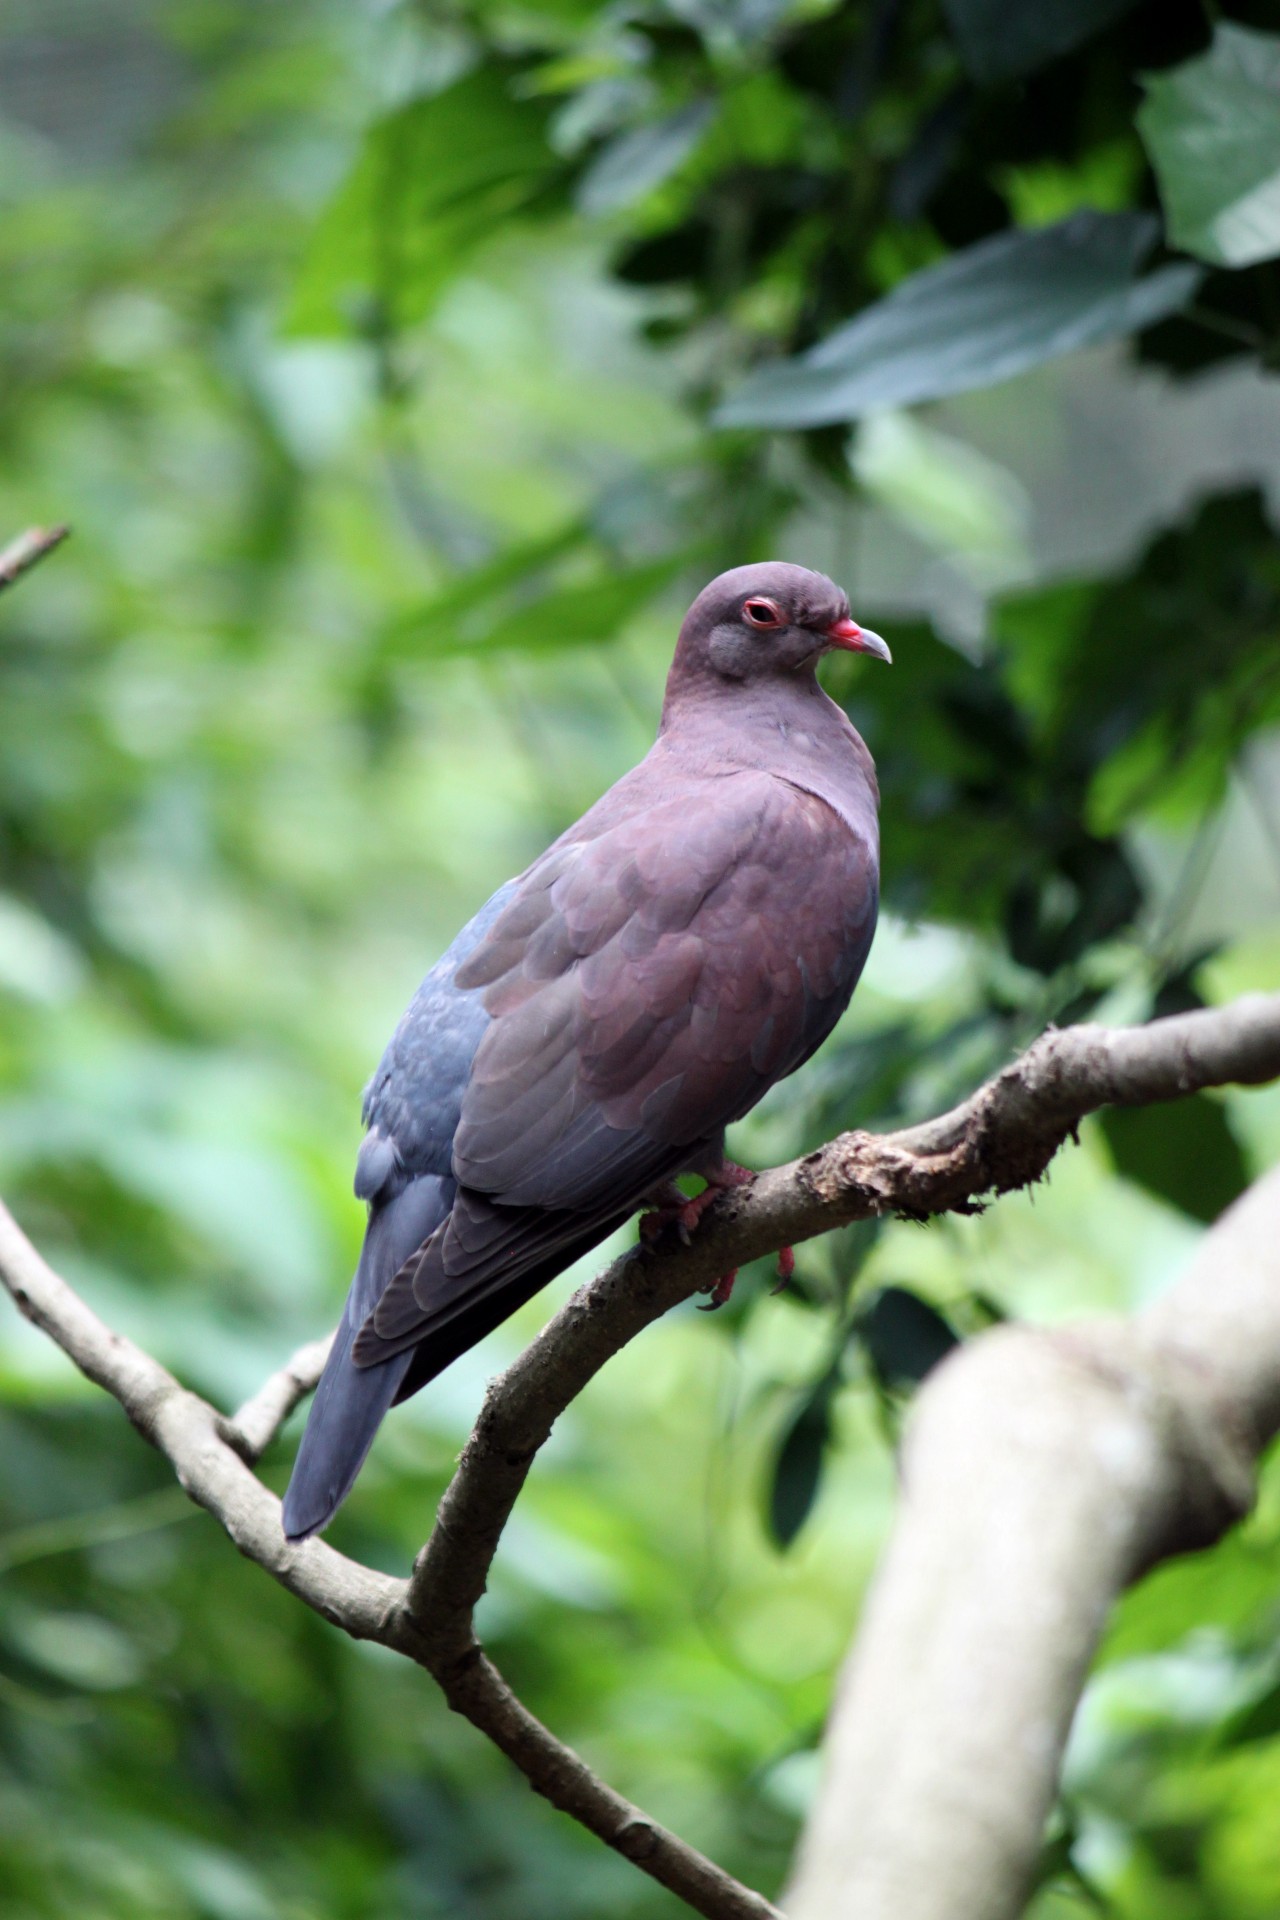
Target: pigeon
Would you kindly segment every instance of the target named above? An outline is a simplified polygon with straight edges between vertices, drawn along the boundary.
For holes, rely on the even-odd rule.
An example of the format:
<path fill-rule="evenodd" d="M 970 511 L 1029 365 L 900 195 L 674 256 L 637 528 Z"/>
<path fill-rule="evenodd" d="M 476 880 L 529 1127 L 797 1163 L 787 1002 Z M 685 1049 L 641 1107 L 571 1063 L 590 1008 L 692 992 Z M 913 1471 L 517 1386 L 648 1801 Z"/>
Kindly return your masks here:
<path fill-rule="evenodd" d="M 878 905 L 878 793 L 871 755 L 843 710 L 820 689 L 814 669 L 833 647 L 891 660 L 883 638 L 854 622 L 845 593 L 821 573 L 773 561 L 723 572 L 695 598 L 680 630 L 654 747 L 542 855 L 489 899 L 424 978 L 366 1090 L 354 1192 L 369 1205 L 366 1240 L 283 1499 L 283 1532 L 297 1542 L 324 1528 L 348 1494 L 386 1411 L 424 1386 L 564 1269 L 648 1204 L 648 1234 L 671 1222 L 686 1235 L 719 1190 L 752 1176 L 725 1159 L 724 1130 L 816 1051 L 846 1008 L 871 948 Z M 686 1172 L 702 1176 L 706 1188 L 690 1201 L 673 1182 Z"/>

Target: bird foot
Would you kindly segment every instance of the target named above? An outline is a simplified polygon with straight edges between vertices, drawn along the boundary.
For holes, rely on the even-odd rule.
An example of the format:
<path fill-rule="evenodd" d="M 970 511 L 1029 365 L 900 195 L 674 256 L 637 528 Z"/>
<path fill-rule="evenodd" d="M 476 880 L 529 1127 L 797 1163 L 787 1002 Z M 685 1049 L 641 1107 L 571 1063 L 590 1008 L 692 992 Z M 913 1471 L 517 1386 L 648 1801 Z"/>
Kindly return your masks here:
<path fill-rule="evenodd" d="M 700 1311 L 713 1311 L 727 1303 L 731 1296 L 737 1276 L 736 1268 L 719 1279 L 710 1291 L 710 1296 L 707 1302 L 699 1307 Z M 786 1291 L 793 1278 L 796 1266 L 794 1251 L 790 1246 L 779 1249 L 777 1260 L 778 1283 L 771 1289 L 771 1294 L 776 1295 Z"/>
<path fill-rule="evenodd" d="M 738 1269 L 734 1269 L 719 1278 L 710 1290 L 709 1297 L 705 1303 L 699 1303 L 698 1310 L 706 1312 L 715 1311 L 724 1306 L 730 1299 L 737 1276 Z"/>
<path fill-rule="evenodd" d="M 682 1218 L 688 1199 L 673 1182 L 667 1182 L 644 1197 L 652 1203 L 652 1209 L 642 1214 L 638 1223 L 638 1231 L 641 1243 L 646 1247 L 654 1246 L 668 1226 L 674 1225 L 683 1244 L 689 1245 L 689 1230 Z"/>
<path fill-rule="evenodd" d="M 707 1182 L 702 1192 L 688 1200 L 670 1181 L 647 1197 L 657 1202 L 653 1210 L 641 1216 L 638 1229 L 642 1245 L 652 1247 L 667 1227 L 674 1227 L 681 1244 L 688 1246 L 702 1217 L 721 1191 L 751 1184 L 756 1177 L 752 1171 L 728 1160 L 724 1160 L 702 1175 Z M 698 1310 L 714 1311 L 726 1304 L 731 1296 L 737 1273 L 735 1269 L 717 1279 L 709 1291 L 709 1299 Z"/>
<path fill-rule="evenodd" d="M 682 1245 L 687 1246 L 704 1213 L 721 1191 L 750 1184 L 756 1177 L 753 1171 L 726 1160 L 703 1176 L 707 1183 L 702 1192 L 689 1199 L 670 1181 L 647 1196 L 656 1202 L 655 1208 L 641 1216 L 638 1227 L 641 1240 L 651 1246 L 668 1226 L 674 1226 Z"/>

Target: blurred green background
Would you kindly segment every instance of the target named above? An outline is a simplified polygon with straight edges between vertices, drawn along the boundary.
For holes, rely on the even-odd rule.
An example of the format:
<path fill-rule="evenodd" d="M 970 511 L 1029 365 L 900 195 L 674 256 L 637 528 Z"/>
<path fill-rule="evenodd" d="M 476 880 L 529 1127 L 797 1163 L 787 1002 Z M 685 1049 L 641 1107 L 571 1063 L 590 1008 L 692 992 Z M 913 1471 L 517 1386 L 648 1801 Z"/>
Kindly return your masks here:
<path fill-rule="evenodd" d="M 41 1247 L 102 1314 L 228 1408 L 338 1312 L 362 1226 L 350 1189 L 361 1086 L 419 976 L 474 907 L 646 749 L 682 605 L 719 567 L 777 554 L 831 571 L 895 648 L 892 672 L 842 659 L 828 670 L 882 770 L 886 913 L 865 981 L 834 1042 L 740 1129 L 739 1156 L 766 1165 L 846 1127 L 899 1124 L 959 1097 L 1052 1019 L 1134 1020 L 1280 983 L 1280 41 L 1271 7 L 1126 0 L 453 0 L 7 0 L 0 33 L 0 540 L 34 521 L 71 520 L 74 540 L 0 599 L 0 1190 Z M 713 1320 L 682 1309 L 627 1350 L 563 1420 L 504 1539 L 481 1630 L 525 1700 L 625 1792 L 764 1892 L 776 1892 L 811 1792 L 831 1682 L 892 1513 L 894 1435 L 914 1382 L 948 1344 L 1007 1314 L 1047 1320 L 1142 1302 L 1185 1264 L 1205 1223 L 1280 1149 L 1280 1092 L 1262 1089 L 1092 1123 L 1042 1187 L 971 1219 L 854 1230 L 802 1248 L 796 1293 L 770 1299 L 762 1266 Z M 107 1401 L 9 1312 L 0 1347 L 0 1912 L 21 1920 L 330 1920 L 674 1915 L 678 1904 L 542 1804 L 414 1669 L 342 1639 L 239 1559 Z M 1280 1471 L 1268 1474 L 1257 1516 L 1212 1553 L 1164 1569 L 1124 1602 L 1082 1708 L 1034 1911 L 1038 1919 L 1274 1920 L 1280 1900 Z M 485 1383 L 572 1285 L 568 1276 L 390 1421 L 331 1539 L 346 1552 L 403 1571 L 422 1540 Z M 263 1470 L 282 1487 L 297 1420 Z"/>

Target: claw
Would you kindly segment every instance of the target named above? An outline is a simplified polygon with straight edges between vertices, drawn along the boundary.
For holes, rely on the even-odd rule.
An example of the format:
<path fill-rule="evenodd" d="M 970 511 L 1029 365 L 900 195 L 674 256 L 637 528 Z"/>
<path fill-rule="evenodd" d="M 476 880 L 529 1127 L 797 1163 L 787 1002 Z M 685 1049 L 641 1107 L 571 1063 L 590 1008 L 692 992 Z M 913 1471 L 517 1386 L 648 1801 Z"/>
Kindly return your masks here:
<path fill-rule="evenodd" d="M 702 1176 L 708 1181 L 703 1191 L 689 1200 L 670 1182 L 652 1190 L 646 1197 L 657 1205 L 640 1218 L 638 1230 L 642 1250 L 654 1247 L 665 1230 L 671 1226 L 681 1245 L 688 1247 L 704 1213 L 723 1190 L 750 1184 L 756 1179 L 754 1173 L 729 1161 L 724 1161 Z M 700 1311 L 716 1311 L 730 1299 L 737 1273 L 736 1269 L 718 1279 L 711 1289 L 708 1301 L 700 1306 Z"/>
<path fill-rule="evenodd" d="M 698 1310 L 708 1312 L 715 1311 L 724 1306 L 730 1299 L 737 1276 L 736 1268 L 717 1280 L 710 1292 L 708 1302 L 699 1304 Z"/>
<path fill-rule="evenodd" d="M 794 1276 L 796 1264 L 794 1250 L 788 1246 L 779 1250 L 777 1258 L 777 1283 L 770 1291 L 774 1296 L 786 1291 L 790 1285 Z"/>

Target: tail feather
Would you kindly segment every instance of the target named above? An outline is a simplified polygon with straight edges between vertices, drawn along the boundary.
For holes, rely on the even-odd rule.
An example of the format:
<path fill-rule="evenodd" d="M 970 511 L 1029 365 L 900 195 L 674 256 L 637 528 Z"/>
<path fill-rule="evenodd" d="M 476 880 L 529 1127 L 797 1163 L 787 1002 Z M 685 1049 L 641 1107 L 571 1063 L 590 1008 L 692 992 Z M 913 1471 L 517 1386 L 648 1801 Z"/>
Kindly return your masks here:
<path fill-rule="evenodd" d="M 288 1540 L 302 1541 L 325 1527 L 347 1495 L 365 1459 L 380 1424 L 400 1385 L 412 1353 L 400 1355 L 375 1369 L 357 1370 L 349 1357 L 355 1334 L 345 1313 L 316 1393 L 283 1504 L 281 1525 Z"/>
<path fill-rule="evenodd" d="M 357 1368 L 351 1356 L 356 1334 L 397 1270 L 447 1213 L 454 1197 L 453 1181 L 424 1175 L 372 1214 L 361 1257 L 324 1372 L 316 1390 L 283 1505 L 282 1522 L 286 1538 L 302 1541 L 326 1526 L 351 1489 L 382 1420 L 397 1395 L 413 1357 L 412 1348 L 374 1367 Z"/>
<path fill-rule="evenodd" d="M 629 1217 L 629 1209 L 608 1217 L 589 1221 L 578 1236 L 559 1245 L 545 1259 L 500 1285 L 487 1287 L 462 1300 L 456 1309 L 433 1320 L 410 1351 L 412 1363 L 396 1393 L 396 1405 L 411 1397 L 504 1321 L 583 1254 L 603 1240 Z"/>

